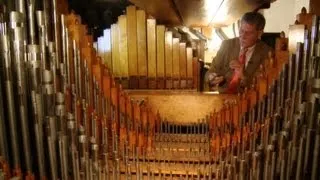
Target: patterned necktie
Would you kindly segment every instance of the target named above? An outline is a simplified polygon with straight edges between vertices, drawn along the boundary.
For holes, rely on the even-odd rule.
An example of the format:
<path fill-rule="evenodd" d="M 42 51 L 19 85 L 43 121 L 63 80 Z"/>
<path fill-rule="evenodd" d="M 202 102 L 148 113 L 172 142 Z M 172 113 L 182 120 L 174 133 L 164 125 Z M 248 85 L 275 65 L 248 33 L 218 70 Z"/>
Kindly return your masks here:
<path fill-rule="evenodd" d="M 237 91 L 238 86 L 240 81 L 240 72 L 238 71 L 234 71 L 233 77 L 232 78 L 227 88 L 226 93 L 236 93 Z M 246 53 L 248 49 L 243 49 L 241 53 L 240 52 L 239 61 L 241 65 L 245 65 L 246 57 Z"/>

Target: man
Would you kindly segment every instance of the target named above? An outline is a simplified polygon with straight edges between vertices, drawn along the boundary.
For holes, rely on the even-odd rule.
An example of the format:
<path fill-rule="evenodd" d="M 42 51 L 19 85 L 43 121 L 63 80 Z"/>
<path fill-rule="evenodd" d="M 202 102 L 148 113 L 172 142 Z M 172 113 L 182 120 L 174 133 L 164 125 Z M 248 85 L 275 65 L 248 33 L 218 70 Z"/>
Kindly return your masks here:
<path fill-rule="evenodd" d="M 209 86 L 210 90 L 217 90 L 222 93 L 238 93 L 240 85 L 246 86 L 250 84 L 254 75 L 259 68 L 259 65 L 268 57 L 268 53 L 271 52 L 271 48 L 260 40 L 265 24 L 265 18 L 260 13 L 254 12 L 248 12 L 241 17 L 241 22 L 239 32 L 239 37 L 223 41 L 219 50 L 216 56 L 213 60 L 210 68 L 205 76 L 205 85 Z"/>

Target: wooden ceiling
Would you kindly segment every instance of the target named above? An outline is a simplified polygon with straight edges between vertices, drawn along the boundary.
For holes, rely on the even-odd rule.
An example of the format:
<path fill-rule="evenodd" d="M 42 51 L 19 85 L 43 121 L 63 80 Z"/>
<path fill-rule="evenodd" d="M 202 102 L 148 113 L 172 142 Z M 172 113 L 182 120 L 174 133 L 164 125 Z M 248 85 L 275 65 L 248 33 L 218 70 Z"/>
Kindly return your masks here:
<path fill-rule="evenodd" d="M 153 16 L 159 21 L 164 24 L 179 25 L 183 25 L 191 27 L 201 27 L 208 26 L 219 27 L 230 24 L 234 22 L 241 17 L 242 14 L 249 11 L 253 11 L 260 8 L 264 8 L 269 7 L 271 2 L 276 0 L 128 0 L 142 9 L 146 10 L 149 14 Z"/>

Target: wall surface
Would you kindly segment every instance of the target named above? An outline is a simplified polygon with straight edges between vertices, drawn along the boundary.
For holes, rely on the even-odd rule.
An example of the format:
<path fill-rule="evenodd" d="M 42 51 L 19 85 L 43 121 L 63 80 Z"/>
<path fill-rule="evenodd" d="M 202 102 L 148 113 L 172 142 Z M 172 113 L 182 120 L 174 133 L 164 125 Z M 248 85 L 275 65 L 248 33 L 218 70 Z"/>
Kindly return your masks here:
<path fill-rule="evenodd" d="M 284 31 L 287 35 L 288 31 L 289 25 L 294 24 L 296 15 L 300 13 L 302 7 L 306 7 L 308 10 L 309 6 L 309 1 L 311 0 L 277 0 L 276 2 L 272 3 L 270 8 L 262 11 L 266 19 L 267 23 L 266 22 L 265 32 L 279 32 Z"/>

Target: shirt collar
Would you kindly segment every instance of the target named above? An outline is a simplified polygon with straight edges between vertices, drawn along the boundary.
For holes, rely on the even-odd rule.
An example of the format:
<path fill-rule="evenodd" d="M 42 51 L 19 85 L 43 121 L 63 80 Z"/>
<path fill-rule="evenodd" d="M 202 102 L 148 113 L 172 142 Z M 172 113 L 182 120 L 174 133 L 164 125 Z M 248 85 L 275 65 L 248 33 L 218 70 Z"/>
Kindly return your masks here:
<path fill-rule="evenodd" d="M 247 48 L 247 52 L 249 52 L 253 51 L 256 45 L 255 43 L 253 46 L 252 44 L 252 46 Z M 242 46 L 240 49 L 240 52 L 243 51 L 244 48 Z"/>

